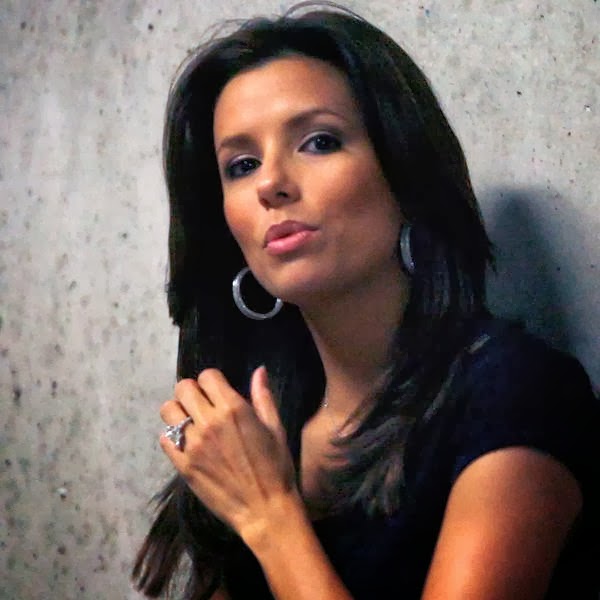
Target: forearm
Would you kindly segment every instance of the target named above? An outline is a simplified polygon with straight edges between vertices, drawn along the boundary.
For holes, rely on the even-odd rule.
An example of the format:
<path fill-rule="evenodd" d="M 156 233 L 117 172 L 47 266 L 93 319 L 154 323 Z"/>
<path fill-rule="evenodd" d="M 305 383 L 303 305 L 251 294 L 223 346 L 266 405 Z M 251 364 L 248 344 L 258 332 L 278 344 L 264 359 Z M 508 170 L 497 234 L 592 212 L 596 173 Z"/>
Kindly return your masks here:
<path fill-rule="evenodd" d="M 332 566 L 319 541 L 298 495 L 294 494 L 279 499 L 275 502 L 267 520 L 242 534 L 243 539 L 255 555 L 262 567 L 274 597 L 280 600 L 351 600 L 351 596 Z"/>

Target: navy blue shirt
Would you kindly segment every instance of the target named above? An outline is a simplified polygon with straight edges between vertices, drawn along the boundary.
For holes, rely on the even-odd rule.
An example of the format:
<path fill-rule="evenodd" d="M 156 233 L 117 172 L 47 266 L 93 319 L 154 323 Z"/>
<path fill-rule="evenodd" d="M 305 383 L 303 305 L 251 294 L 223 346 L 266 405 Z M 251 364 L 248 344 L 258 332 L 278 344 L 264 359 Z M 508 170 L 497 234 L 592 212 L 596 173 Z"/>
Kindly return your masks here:
<path fill-rule="evenodd" d="M 551 455 L 566 466 L 579 482 L 583 496 L 583 508 L 567 540 L 556 567 L 546 599 L 551 600 L 598 600 L 598 586 L 600 526 L 600 406 L 585 371 L 576 359 L 515 328 L 508 328 L 493 334 L 479 337 L 462 359 L 448 395 L 439 406 L 432 406 L 408 437 L 405 456 L 406 500 L 398 511 L 389 517 L 369 518 L 360 508 L 314 522 L 314 528 L 334 567 L 356 600 L 416 600 L 420 597 L 441 525 L 445 507 L 453 482 L 468 464 L 490 451 L 511 446 L 527 446 Z M 271 598 L 259 565 L 250 552 L 241 544 L 226 567 L 226 580 L 233 598 Z"/>

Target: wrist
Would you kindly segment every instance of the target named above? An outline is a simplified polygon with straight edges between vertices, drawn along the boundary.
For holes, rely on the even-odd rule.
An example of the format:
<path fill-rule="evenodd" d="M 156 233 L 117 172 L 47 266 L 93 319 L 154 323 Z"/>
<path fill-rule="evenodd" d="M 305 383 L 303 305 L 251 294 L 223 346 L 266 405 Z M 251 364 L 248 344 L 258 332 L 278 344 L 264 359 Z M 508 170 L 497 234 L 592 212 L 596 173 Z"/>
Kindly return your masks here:
<path fill-rule="evenodd" d="M 262 518 L 252 521 L 240 530 L 239 534 L 243 541 L 258 558 L 262 555 L 280 551 L 285 539 L 290 535 L 311 527 L 306 511 L 304 503 L 297 489 L 295 488 L 270 499 L 268 510 Z"/>
<path fill-rule="evenodd" d="M 338 576 L 323 549 L 310 521 L 303 501 L 298 491 L 294 490 L 270 503 L 270 510 L 266 519 L 262 522 L 256 522 L 241 532 L 242 538 L 261 565 L 274 597 L 280 600 L 312 600 L 316 598 L 324 600 L 351 600 L 351 596 Z"/>

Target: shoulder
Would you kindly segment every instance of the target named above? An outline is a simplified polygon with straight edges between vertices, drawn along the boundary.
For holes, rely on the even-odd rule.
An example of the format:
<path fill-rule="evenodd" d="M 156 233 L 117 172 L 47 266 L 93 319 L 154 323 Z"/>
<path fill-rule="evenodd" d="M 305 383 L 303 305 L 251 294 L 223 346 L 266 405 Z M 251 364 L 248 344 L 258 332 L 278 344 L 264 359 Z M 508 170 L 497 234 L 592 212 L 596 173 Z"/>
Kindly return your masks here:
<path fill-rule="evenodd" d="M 466 350 L 461 372 L 463 392 L 467 400 L 466 409 L 473 411 L 485 411 L 492 414 L 500 410 L 516 417 L 534 411 L 539 418 L 558 409 L 565 417 L 570 415 L 574 418 L 588 411 L 598 413 L 598 403 L 595 397 L 590 380 L 580 361 L 571 354 L 557 349 L 518 326 L 500 322 L 493 322 L 480 332 Z"/>
<path fill-rule="evenodd" d="M 573 355 L 555 348 L 540 338 L 529 333 L 518 325 L 501 321 L 492 321 L 478 327 L 478 335 L 474 336 L 473 341 L 467 350 L 468 375 L 471 383 L 490 382 L 490 376 L 496 390 L 503 382 L 510 386 L 515 385 L 522 386 L 527 385 L 544 386 L 547 381 L 567 379 L 581 391 L 586 394 L 591 393 L 591 385 L 588 377 L 581 364 Z M 504 376 L 500 381 L 499 375 Z"/>
<path fill-rule="evenodd" d="M 448 499 L 423 598 L 462 598 L 466 597 L 509 599 L 541 598 L 549 587 L 552 575 L 569 533 L 582 506 L 582 496 L 574 478 L 560 463 L 545 455 L 526 448 L 506 448 L 480 456 L 463 471 L 454 484 Z M 579 579 L 576 572 L 568 571 L 571 582 Z"/>
<path fill-rule="evenodd" d="M 594 393 L 588 376 L 581 364 L 573 355 L 557 350 L 544 341 L 516 326 L 493 322 L 482 332 L 466 352 L 461 371 L 454 417 L 456 421 L 456 439 L 459 449 L 454 476 L 458 475 L 466 465 L 486 452 L 510 446 L 525 446 L 540 450 L 554 457 L 567 466 L 580 481 L 586 479 L 592 466 L 593 456 L 599 452 L 598 433 L 600 426 L 600 404 Z"/>
<path fill-rule="evenodd" d="M 573 355 L 557 350 L 539 338 L 510 323 L 492 320 L 478 323 L 464 335 L 443 390 L 415 426 L 407 443 L 404 466 L 413 522 L 435 523 L 436 547 L 424 597 L 464 598 L 465 594 L 499 598 L 542 597 L 541 588 L 549 584 L 552 597 L 560 597 L 561 581 L 586 580 L 585 586 L 592 587 L 590 561 L 596 560 L 599 513 L 600 406 L 583 366 Z"/>

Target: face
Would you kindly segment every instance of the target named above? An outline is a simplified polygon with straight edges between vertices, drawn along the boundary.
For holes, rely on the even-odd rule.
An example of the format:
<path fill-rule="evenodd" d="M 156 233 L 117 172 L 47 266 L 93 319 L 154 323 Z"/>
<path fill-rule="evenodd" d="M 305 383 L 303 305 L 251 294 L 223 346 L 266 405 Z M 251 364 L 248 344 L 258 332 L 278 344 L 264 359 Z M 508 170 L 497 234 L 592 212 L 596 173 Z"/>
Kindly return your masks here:
<path fill-rule="evenodd" d="M 300 307 L 373 285 L 380 289 L 388 282 L 398 281 L 400 269 L 396 255 L 396 244 L 402 219 L 400 210 L 383 175 L 352 93 L 342 73 L 326 62 L 302 56 L 291 56 L 273 60 L 236 76 L 224 87 L 216 103 L 214 117 L 214 139 L 223 191 L 225 218 L 254 275 L 269 292 Z"/>

